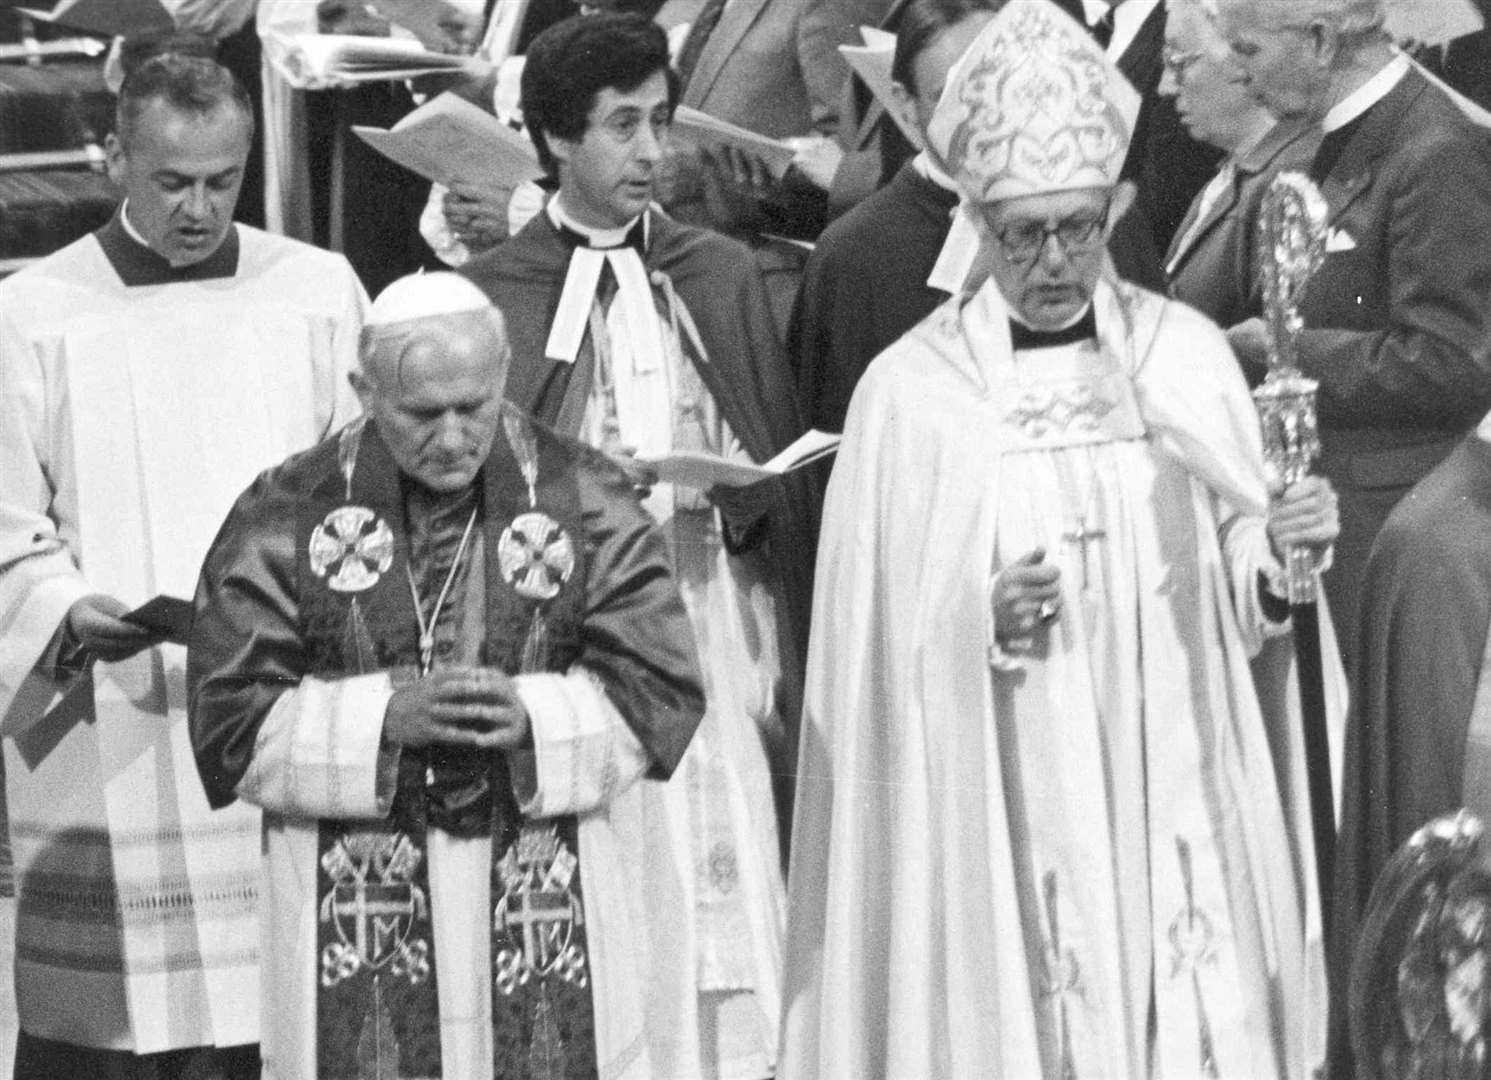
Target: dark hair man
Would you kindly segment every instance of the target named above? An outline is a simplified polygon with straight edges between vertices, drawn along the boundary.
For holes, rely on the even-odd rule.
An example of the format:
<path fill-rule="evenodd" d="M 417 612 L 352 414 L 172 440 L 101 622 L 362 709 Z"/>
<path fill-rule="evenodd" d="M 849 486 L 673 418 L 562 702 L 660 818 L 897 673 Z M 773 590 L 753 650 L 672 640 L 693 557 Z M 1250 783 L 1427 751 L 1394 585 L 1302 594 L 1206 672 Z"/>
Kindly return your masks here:
<path fill-rule="evenodd" d="M 248 477 L 288 452 L 310 445 L 357 411 L 343 374 L 352 365 L 365 297 L 344 259 L 231 222 L 253 128 L 246 98 L 229 73 L 209 59 L 166 54 L 141 63 L 121 88 L 118 131 L 107 144 L 109 170 L 126 197 L 107 226 L 0 283 L 0 693 L 19 893 L 16 970 L 21 1033 L 15 1070 L 24 1077 L 177 1075 L 257 1076 L 257 811 L 211 814 L 186 753 L 184 650 L 125 614 L 159 593 L 188 597 L 217 524 Z"/>
<path fill-rule="evenodd" d="M 507 312 L 514 351 L 508 397 L 538 418 L 611 454 L 648 488 L 643 504 L 663 526 L 700 648 L 709 710 L 675 780 L 650 792 L 660 824 L 637 857 L 657 864 L 662 882 L 676 878 L 672 866 L 691 869 L 651 916 L 674 947 L 657 953 L 676 962 L 673 999 L 649 1026 L 655 1076 L 688 1076 L 701 1067 L 733 1076 L 768 1076 L 774 1063 L 783 885 L 776 850 L 789 818 L 773 816 L 771 789 L 791 775 L 796 692 L 809 586 L 808 509 L 801 482 L 776 480 L 736 489 L 704 481 L 659 483 L 648 462 L 686 451 L 765 462 L 802 432 L 759 272 L 742 244 L 672 220 L 650 205 L 666 144 L 675 90 L 662 31 L 639 17 L 602 14 L 561 23 L 532 42 L 523 76 L 523 109 L 531 133 L 559 185 L 544 211 L 519 234 L 463 270 Z"/>

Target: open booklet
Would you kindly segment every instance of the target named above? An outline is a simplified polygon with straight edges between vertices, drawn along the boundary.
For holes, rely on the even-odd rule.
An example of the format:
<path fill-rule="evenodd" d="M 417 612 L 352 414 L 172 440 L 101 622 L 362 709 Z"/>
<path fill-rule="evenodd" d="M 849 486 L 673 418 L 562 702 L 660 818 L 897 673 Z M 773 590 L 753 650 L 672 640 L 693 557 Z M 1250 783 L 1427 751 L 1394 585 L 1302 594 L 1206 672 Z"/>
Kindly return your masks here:
<path fill-rule="evenodd" d="M 21 6 L 19 10 L 41 21 L 50 22 L 77 30 L 107 36 L 128 36 L 170 30 L 175 26 L 172 16 L 160 0 L 65 0 L 48 12 Z"/>
<path fill-rule="evenodd" d="M 447 186 L 458 181 L 482 180 L 511 186 L 543 175 L 531 140 L 487 112 L 452 93 L 441 94 L 404 117 L 391 129 L 354 125 L 353 131 L 381 154 L 425 178 Z"/>
<path fill-rule="evenodd" d="M 765 463 L 758 464 L 701 452 L 680 452 L 653 459 L 639 459 L 655 469 L 660 481 L 706 491 L 716 486 L 743 487 L 784 474 L 818 460 L 836 451 L 841 439 L 839 435 L 812 429 Z"/>
<path fill-rule="evenodd" d="M 776 178 L 783 176 L 796 156 L 796 150 L 790 142 L 761 135 L 687 106 L 679 105 L 674 112 L 672 130 L 676 136 L 696 145 L 735 147 L 762 159 Z"/>
<path fill-rule="evenodd" d="M 287 34 L 286 62 L 295 76 L 308 82 L 365 82 L 401 80 L 426 75 L 465 73 L 480 75 L 492 70 L 489 62 L 475 57 L 446 54 L 429 50 L 417 41 L 405 38 L 326 34 Z"/>

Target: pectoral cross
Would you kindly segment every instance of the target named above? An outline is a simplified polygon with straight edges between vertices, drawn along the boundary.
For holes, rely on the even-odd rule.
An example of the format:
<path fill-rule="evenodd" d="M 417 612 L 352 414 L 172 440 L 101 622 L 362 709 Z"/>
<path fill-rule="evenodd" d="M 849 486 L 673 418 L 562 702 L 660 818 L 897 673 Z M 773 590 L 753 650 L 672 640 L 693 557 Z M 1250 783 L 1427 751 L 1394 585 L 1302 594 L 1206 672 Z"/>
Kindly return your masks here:
<path fill-rule="evenodd" d="M 1106 538 L 1105 530 L 1094 528 L 1088 525 L 1086 510 L 1076 522 L 1074 531 L 1062 534 L 1062 540 L 1067 543 L 1081 545 L 1082 571 L 1082 589 L 1085 593 L 1090 585 L 1089 562 L 1089 544 Z"/>

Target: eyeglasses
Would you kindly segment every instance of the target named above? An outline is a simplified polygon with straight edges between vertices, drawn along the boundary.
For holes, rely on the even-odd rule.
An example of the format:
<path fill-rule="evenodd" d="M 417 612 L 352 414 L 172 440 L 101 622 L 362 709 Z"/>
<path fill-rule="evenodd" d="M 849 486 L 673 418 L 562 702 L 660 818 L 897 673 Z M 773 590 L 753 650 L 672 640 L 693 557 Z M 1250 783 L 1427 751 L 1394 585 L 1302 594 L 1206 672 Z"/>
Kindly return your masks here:
<path fill-rule="evenodd" d="M 1201 58 L 1202 54 L 1194 51 L 1186 52 L 1166 50 L 1163 59 L 1163 67 L 1177 85 L 1184 82 L 1188 69 Z"/>
<path fill-rule="evenodd" d="M 1062 250 L 1068 253 L 1085 253 L 1101 245 L 1108 209 L 1106 205 L 1101 213 L 1072 215 L 1053 224 L 1039 221 L 1019 221 L 1001 228 L 994 234 L 1005 256 L 1010 262 L 1018 264 L 1030 263 L 1037 259 L 1045 248 L 1048 239 L 1054 237 Z"/>

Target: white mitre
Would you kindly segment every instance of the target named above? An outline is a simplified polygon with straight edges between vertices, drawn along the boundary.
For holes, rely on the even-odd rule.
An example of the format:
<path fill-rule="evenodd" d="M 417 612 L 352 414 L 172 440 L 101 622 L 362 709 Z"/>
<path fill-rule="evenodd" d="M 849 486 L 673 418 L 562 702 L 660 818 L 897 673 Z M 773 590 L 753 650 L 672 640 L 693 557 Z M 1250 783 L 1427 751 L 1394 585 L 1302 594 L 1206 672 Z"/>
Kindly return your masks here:
<path fill-rule="evenodd" d="M 493 305 L 486 295 L 467 278 L 452 272 L 442 271 L 409 275 L 389 283 L 372 304 L 365 324 L 368 328 L 387 326 L 426 318 L 491 310 Z"/>
<path fill-rule="evenodd" d="M 985 202 L 1072 189 L 1114 186 L 1118 181 L 1140 108 L 1140 97 L 1083 27 L 1048 0 L 1022 0 L 1007 5 L 987 24 L 950 73 L 928 129 L 928 140 L 968 200 Z"/>

